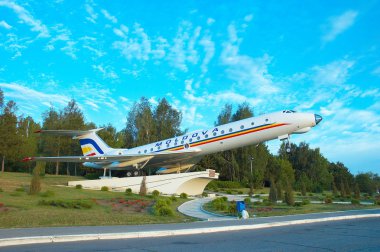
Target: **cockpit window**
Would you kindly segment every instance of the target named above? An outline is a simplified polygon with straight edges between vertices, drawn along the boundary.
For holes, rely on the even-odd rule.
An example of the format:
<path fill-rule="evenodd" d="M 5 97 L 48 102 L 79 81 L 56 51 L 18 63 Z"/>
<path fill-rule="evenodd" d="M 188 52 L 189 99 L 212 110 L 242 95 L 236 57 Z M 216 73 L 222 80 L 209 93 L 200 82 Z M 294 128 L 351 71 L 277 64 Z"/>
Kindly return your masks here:
<path fill-rule="evenodd" d="M 292 110 L 284 110 L 283 113 L 296 113 L 296 111 Z"/>

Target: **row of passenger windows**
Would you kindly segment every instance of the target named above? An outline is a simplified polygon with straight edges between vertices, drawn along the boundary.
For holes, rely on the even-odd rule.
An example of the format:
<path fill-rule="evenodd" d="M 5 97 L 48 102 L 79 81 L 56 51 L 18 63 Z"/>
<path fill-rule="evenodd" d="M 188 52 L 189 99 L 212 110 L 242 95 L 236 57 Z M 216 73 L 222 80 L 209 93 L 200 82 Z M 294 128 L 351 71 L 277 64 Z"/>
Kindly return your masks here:
<path fill-rule="evenodd" d="M 178 146 L 179 146 L 178 143 L 180 141 L 175 141 L 173 147 Z M 221 135 L 225 134 L 225 130 L 221 130 L 220 133 Z M 209 138 L 209 136 L 210 135 L 206 134 L 204 135 L 205 139 Z M 180 145 L 184 145 L 185 143 L 186 142 L 182 140 L 180 143 Z M 212 136 L 217 136 L 217 132 L 213 132 Z M 228 130 L 230 133 L 234 131 L 233 130 L 232 128 L 228 128 L 230 129 Z M 244 129 L 245 128 L 243 124 L 242 126 L 241 124 L 240 129 Z M 189 141 L 191 143 L 193 142 L 193 138 L 190 138 Z M 154 150 L 154 148 L 150 148 L 150 152 L 153 152 Z M 146 148 L 143 152 L 146 153 L 149 151 Z M 199 136 L 195 139 L 199 140 L 202 138 Z M 159 150 L 162 148 L 159 146 L 157 146 L 157 150 Z M 170 144 L 166 144 L 166 147 L 169 148 L 170 146 Z M 253 122 L 251 122 L 252 127 L 254 125 L 256 124 Z M 142 153 L 142 151 L 137 152 L 140 154 Z M 268 122 L 268 119 L 265 119 L 266 122 Z"/>

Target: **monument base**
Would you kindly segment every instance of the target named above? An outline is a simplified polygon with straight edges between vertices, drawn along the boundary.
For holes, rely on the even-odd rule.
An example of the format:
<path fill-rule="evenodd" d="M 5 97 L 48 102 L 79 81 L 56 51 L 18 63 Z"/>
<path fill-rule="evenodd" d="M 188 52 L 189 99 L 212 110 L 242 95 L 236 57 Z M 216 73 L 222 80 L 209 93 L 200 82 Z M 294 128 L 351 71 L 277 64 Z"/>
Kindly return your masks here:
<path fill-rule="evenodd" d="M 207 169 L 207 171 L 159 175 L 146 176 L 146 185 L 148 193 L 150 193 L 156 190 L 163 194 L 167 194 L 168 195 L 185 193 L 192 196 L 202 194 L 206 185 L 214 179 L 218 179 L 219 173 L 215 173 L 215 170 Z M 141 184 L 143 177 L 139 176 L 139 177 L 114 178 L 93 180 L 73 181 L 69 181 L 67 185 L 71 186 L 82 185 L 83 190 L 84 189 L 100 190 L 104 186 L 108 187 L 110 191 L 117 191 L 124 192 L 127 188 L 131 189 L 133 193 L 139 193 Z"/>

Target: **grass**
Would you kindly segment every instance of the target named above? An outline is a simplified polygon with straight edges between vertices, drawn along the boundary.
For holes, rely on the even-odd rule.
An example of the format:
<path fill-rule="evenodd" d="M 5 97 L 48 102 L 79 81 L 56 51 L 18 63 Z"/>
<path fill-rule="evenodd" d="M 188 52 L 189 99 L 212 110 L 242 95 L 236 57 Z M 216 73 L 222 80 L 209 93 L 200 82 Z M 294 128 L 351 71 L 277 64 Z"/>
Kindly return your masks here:
<path fill-rule="evenodd" d="M 64 226 L 89 225 L 126 225 L 156 223 L 168 223 L 193 221 L 193 219 L 183 215 L 176 211 L 177 207 L 187 200 L 179 198 L 169 206 L 175 211 L 173 217 L 154 216 L 152 209 L 155 199 L 148 196 L 144 197 L 134 194 L 128 195 L 124 193 L 105 191 L 79 190 L 78 189 L 65 187 L 70 180 L 83 180 L 82 177 L 47 175 L 41 178 L 42 190 L 39 194 L 29 196 L 28 191 L 30 182 L 32 175 L 24 173 L 12 173 L 6 172 L 0 174 L 0 186 L 3 192 L 0 192 L 0 228 L 31 227 Z M 68 208 L 39 204 L 41 200 L 50 201 L 63 201 L 68 204 L 74 201 L 93 201 L 92 208 Z M 139 201 L 145 201 L 147 206 L 143 208 L 131 204 Z M 16 188 L 25 188 L 24 192 Z"/>
<path fill-rule="evenodd" d="M 343 204 L 309 204 L 298 206 L 288 206 L 284 203 L 269 205 L 259 204 L 254 202 L 246 206 L 246 210 L 249 212 L 250 216 L 263 217 L 289 215 L 302 214 L 323 212 L 340 211 L 356 210 L 367 209 L 380 208 L 380 205 L 365 205 Z M 218 210 L 214 208 L 212 203 L 210 202 L 202 206 L 205 210 L 219 214 L 225 215 L 229 215 L 228 206 L 224 211 Z M 322 195 L 317 195 L 313 194 L 312 196 L 308 196 L 302 197 L 302 199 L 315 200 L 318 198 L 316 197 L 322 198 Z M 231 203 L 228 201 L 227 206 Z"/>

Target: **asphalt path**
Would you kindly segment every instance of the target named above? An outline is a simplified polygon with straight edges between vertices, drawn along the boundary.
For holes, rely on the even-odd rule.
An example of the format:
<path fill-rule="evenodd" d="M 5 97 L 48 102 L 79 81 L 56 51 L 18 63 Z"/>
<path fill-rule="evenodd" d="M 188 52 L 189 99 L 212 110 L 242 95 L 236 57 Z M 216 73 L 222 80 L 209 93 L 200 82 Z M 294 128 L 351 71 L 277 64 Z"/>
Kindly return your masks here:
<path fill-rule="evenodd" d="M 364 219 L 346 220 L 297 225 L 250 230 L 225 232 L 193 235 L 152 238 L 123 239 L 119 240 L 102 240 L 78 242 L 54 243 L 14 246 L 1 248 L 0 251 L 38 251 L 42 252 L 47 251 L 52 251 L 56 252 L 65 251 L 177 251 L 259 251 L 380 251 L 380 218 L 362 218 Z"/>

